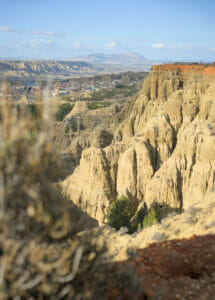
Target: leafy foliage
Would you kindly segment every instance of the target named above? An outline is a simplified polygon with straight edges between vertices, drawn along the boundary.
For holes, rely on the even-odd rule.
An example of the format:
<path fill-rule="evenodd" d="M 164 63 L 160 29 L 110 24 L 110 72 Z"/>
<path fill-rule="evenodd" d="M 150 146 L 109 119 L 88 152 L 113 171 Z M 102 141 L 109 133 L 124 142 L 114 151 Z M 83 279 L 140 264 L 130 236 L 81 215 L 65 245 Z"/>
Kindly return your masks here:
<path fill-rule="evenodd" d="M 151 226 L 159 222 L 159 218 L 157 213 L 155 209 L 153 208 L 151 208 L 148 213 L 144 218 L 143 221 L 138 224 L 138 229 L 143 229 Z"/>
<path fill-rule="evenodd" d="M 124 196 L 122 196 L 119 198 L 111 204 L 107 214 L 106 217 L 108 221 L 108 224 L 118 230 L 122 227 L 127 227 L 129 230 L 130 228 L 130 222 L 131 218 L 134 214 L 134 210 L 133 205 L 131 200 Z"/>
<path fill-rule="evenodd" d="M 74 105 L 75 104 L 65 103 L 61 105 L 60 105 L 58 110 L 56 116 L 57 121 L 62 121 L 69 112 L 73 109 Z"/>
<path fill-rule="evenodd" d="M 146 204 L 145 203 L 143 208 L 142 206 L 136 213 L 135 216 L 132 221 L 131 224 L 133 233 L 134 231 L 135 233 L 135 231 L 140 229 L 141 227 L 141 225 L 144 219 L 147 215 L 147 211 L 148 212 Z"/>
<path fill-rule="evenodd" d="M 160 219 L 158 214 L 155 208 L 151 208 L 148 212 L 147 206 L 145 204 L 135 215 L 135 210 L 133 204 L 131 200 L 124 196 L 122 196 L 119 198 L 111 204 L 107 214 L 106 217 L 108 221 L 108 224 L 118 230 L 122 227 L 126 227 L 129 229 L 129 233 L 133 233 L 137 230 L 149 227 L 159 222 Z"/>
<path fill-rule="evenodd" d="M 109 99 L 123 97 L 129 97 L 133 96 L 137 93 L 139 89 L 136 85 L 131 85 L 133 86 L 118 84 L 115 88 L 109 89 L 103 89 L 96 91 L 94 91 L 91 95 L 91 99 L 98 101 L 101 101 L 105 99 Z"/>
<path fill-rule="evenodd" d="M 108 107 L 112 104 L 110 102 L 106 102 L 100 101 L 102 102 L 88 102 L 88 108 L 92 110 L 95 109 L 106 107 Z"/>

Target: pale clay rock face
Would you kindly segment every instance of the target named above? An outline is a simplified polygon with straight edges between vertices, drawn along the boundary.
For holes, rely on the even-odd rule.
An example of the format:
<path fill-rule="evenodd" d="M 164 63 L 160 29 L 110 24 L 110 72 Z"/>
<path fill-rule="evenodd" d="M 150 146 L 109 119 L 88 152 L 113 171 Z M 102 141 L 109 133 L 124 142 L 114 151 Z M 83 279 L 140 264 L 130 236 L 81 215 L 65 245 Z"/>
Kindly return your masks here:
<path fill-rule="evenodd" d="M 105 244 L 107 248 L 107 252 L 104 254 L 104 258 L 108 261 L 119 261 L 129 259 L 128 250 L 132 248 L 135 254 L 135 249 L 141 249 L 146 247 L 153 242 L 159 242 L 166 240 L 188 238 L 195 235 L 215 234 L 215 192 L 211 192 L 209 196 L 205 197 L 204 201 L 193 201 L 191 205 L 183 212 L 179 214 L 174 213 L 170 214 L 159 223 L 147 228 L 137 231 L 131 235 L 126 233 L 126 230 L 116 231 L 109 226 L 104 226 L 97 228 L 86 230 L 79 234 L 83 236 L 88 235 L 97 237 L 92 242 L 98 243 L 102 245 Z"/>
<path fill-rule="evenodd" d="M 214 77 L 205 77 L 189 74 L 177 74 L 173 71 L 159 73 L 153 69 L 144 82 L 141 92 L 132 109 L 128 111 L 127 115 L 116 127 L 112 144 L 103 149 L 91 148 L 83 151 L 79 166 L 75 169 L 74 173 L 67 177 L 62 183 L 62 187 L 65 194 L 92 217 L 96 218 L 99 222 L 103 222 L 105 213 L 111 202 L 121 195 L 128 195 L 137 205 L 144 201 L 149 207 L 153 202 L 164 203 L 172 207 L 187 209 L 194 202 L 200 202 L 207 198 L 215 187 L 215 84 Z"/>
<path fill-rule="evenodd" d="M 68 119 L 73 116 L 79 113 L 81 113 L 87 111 L 88 109 L 87 103 L 84 101 L 76 101 L 76 103 L 74 107 L 69 114 L 66 115 L 65 119 Z"/>

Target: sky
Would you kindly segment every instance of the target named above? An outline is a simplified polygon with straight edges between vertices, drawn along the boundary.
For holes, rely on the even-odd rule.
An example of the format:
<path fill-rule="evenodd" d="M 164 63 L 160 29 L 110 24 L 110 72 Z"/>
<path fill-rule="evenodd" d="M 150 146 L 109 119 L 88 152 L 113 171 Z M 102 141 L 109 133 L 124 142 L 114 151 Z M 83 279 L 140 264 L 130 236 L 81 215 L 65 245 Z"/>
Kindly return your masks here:
<path fill-rule="evenodd" d="M 0 0 L 0 58 L 41 59 L 69 59 L 76 56 L 94 53 L 124 53 L 133 52 L 138 53 L 149 60 L 176 60 L 215 61 L 215 0 L 209 0 Z"/>

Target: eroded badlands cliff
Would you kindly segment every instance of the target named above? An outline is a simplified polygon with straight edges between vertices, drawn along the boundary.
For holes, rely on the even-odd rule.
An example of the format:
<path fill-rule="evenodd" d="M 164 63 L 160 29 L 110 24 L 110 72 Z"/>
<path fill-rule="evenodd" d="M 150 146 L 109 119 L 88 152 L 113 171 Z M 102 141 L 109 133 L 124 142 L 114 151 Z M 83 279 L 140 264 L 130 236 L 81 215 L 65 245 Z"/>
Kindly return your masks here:
<path fill-rule="evenodd" d="M 81 72 L 85 72 L 85 73 L 94 71 L 94 67 L 88 63 L 81 61 L 53 61 L 49 60 L 45 61 L 33 60 L 18 61 L 8 60 L 0 60 L 0 76 L 9 77 L 27 77 L 31 76 L 34 77 L 40 75 L 68 75 L 75 73 Z"/>
<path fill-rule="evenodd" d="M 160 66 L 153 66 L 151 72 L 144 82 L 140 95 L 132 106 L 128 105 L 127 109 L 120 116 L 115 123 L 112 142 L 105 147 L 90 147 L 82 152 L 80 163 L 71 174 L 61 184 L 64 193 L 93 218 L 103 223 L 105 213 L 111 202 L 115 200 L 118 196 L 125 195 L 132 199 L 137 208 L 145 203 L 148 207 L 155 202 L 161 205 L 167 205 L 173 208 L 182 208 L 186 210 L 194 201 L 203 201 L 213 191 L 215 182 L 215 67 L 198 65 L 162 65 Z"/>

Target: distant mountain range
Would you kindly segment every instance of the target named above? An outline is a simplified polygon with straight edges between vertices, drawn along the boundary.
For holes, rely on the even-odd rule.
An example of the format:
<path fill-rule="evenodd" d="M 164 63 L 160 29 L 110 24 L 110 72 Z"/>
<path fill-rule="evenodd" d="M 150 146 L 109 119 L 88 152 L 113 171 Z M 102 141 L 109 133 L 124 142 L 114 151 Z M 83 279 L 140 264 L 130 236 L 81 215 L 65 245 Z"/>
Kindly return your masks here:
<path fill-rule="evenodd" d="M 90 54 L 77 57 L 73 57 L 72 60 L 79 61 L 84 61 L 92 64 L 119 65 L 124 65 L 122 66 L 131 65 L 135 65 L 133 66 L 140 65 L 146 65 L 147 60 L 143 57 L 140 55 L 136 53 L 112 54 L 96 53 L 94 54 Z"/>
<path fill-rule="evenodd" d="M 74 76 L 81 76 L 110 73 L 114 73 L 128 71 L 147 71 L 151 68 L 152 63 L 148 61 L 140 55 L 135 53 L 117 54 L 105 54 L 99 53 L 97 54 L 91 54 L 79 57 L 75 57 L 70 60 L 0 60 L 0 77 L 15 78 L 23 78 L 43 76 L 48 76 L 62 78 Z"/>
<path fill-rule="evenodd" d="M 42 75 L 65 75 L 83 73 L 85 72 L 86 74 L 95 71 L 93 66 L 86 62 L 80 61 L 45 61 L 37 60 L 39 61 L 29 60 L 18 61 L 8 60 L 0 60 L 0 75 L 10 77 L 32 77 Z"/>
<path fill-rule="evenodd" d="M 82 68 L 89 68 L 93 67 L 88 63 L 83 61 L 40 61 L 42 60 L 34 61 L 29 61 L 25 60 L 27 61 L 0 61 L 0 71 L 5 70 L 27 70 L 25 71 L 36 73 L 34 72 L 40 73 L 57 72 L 59 71 L 71 69 L 71 71 L 79 70 Z"/>

